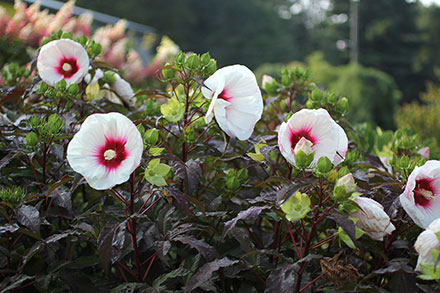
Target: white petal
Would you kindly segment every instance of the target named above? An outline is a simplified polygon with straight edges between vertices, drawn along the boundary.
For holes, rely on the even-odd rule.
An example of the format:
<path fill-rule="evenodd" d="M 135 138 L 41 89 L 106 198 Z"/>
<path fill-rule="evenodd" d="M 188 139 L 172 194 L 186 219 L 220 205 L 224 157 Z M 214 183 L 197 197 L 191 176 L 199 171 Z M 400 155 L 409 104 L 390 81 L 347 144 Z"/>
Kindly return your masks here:
<path fill-rule="evenodd" d="M 278 133 L 278 143 L 280 150 L 281 154 L 285 157 L 288 162 L 292 164 L 295 164 L 294 153 L 292 148 L 292 144 L 290 135 L 290 131 L 289 126 L 287 123 L 283 122 L 280 127 Z"/>
<path fill-rule="evenodd" d="M 420 265 L 423 263 L 429 262 L 433 262 L 432 253 L 432 249 L 440 249 L 440 244 L 434 232 L 430 230 L 426 230 L 420 234 L 417 239 L 414 246 L 415 250 L 419 253 L 419 255 L 417 263 L 416 271 L 421 271 L 421 269 Z"/>

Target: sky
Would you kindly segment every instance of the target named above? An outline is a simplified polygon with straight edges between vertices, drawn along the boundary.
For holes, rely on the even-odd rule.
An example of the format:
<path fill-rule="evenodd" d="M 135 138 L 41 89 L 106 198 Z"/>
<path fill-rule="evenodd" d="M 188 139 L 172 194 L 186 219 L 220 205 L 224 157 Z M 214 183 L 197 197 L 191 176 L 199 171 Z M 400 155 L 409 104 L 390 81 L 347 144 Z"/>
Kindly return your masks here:
<path fill-rule="evenodd" d="M 440 5 L 440 0 L 421 0 L 419 1 L 423 3 L 422 4 L 427 5 L 434 4 L 432 3 Z"/>

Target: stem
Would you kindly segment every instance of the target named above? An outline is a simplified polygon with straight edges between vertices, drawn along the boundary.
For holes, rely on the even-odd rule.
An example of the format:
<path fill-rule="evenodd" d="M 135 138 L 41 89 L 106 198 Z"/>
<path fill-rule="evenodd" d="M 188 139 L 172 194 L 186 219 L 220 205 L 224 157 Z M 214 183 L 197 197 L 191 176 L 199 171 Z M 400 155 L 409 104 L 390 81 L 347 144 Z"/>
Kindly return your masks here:
<path fill-rule="evenodd" d="M 136 218 L 132 218 L 130 221 L 129 229 L 130 237 L 132 241 L 134 252 L 134 256 L 136 264 L 137 273 L 137 277 L 138 281 L 141 281 L 141 265 L 139 257 L 136 234 Z M 134 183 L 135 173 L 131 174 L 129 183 L 130 185 L 130 199 L 129 206 L 130 216 L 134 215 L 134 199 L 136 195 L 134 188 Z M 127 225 L 128 227 L 128 222 Z"/>
<path fill-rule="evenodd" d="M 321 273 L 318 277 L 313 280 L 308 284 L 302 288 L 299 292 L 303 292 L 303 291 L 314 283 L 322 277 L 324 276 L 324 273 Z"/>
<path fill-rule="evenodd" d="M 151 267 L 156 257 L 156 255 L 155 253 L 152 257 L 152 258 L 148 267 L 144 276 L 142 280 L 144 282 L 147 277 Z"/>

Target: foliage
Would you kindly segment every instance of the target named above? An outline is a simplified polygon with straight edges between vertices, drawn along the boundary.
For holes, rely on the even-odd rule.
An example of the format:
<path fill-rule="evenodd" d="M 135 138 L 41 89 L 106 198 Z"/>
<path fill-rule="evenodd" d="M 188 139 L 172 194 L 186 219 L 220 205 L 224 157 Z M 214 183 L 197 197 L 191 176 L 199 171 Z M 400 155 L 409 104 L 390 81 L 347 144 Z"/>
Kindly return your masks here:
<path fill-rule="evenodd" d="M 440 102 L 439 98 L 440 92 L 440 88 L 436 83 L 430 82 L 427 85 L 427 91 L 421 94 L 421 102 L 414 102 L 407 104 L 401 106 L 395 114 L 395 118 L 397 126 L 403 128 L 409 128 L 426 140 L 431 140 L 434 146 L 438 146 L 440 142 L 440 127 L 439 129 L 440 119 L 439 115 L 440 111 Z"/>
<path fill-rule="evenodd" d="M 27 290 L 45 292 L 79 291 L 114 292 L 139 291 L 143 292 L 190 291 L 274 292 L 285 291 L 305 292 L 322 290 L 363 292 L 417 290 L 420 286 L 436 292 L 439 283 L 417 279 L 414 271 L 416 256 L 411 248 L 420 229 L 413 225 L 399 205 L 399 196 L 413 168 L 426 162 L 417 152 L 423 145 L 418 137 L 401 130 L 384 132 L 365 125 L 352 127 L 346 117 L 350 109 L 346 98 L 318 89 L 304 69 L 283 69 L 264 94 L 265 108 L 252 137 L 244 142 L 228 136 L 213 121 L 208 124 L 203 120 L 210 101 L 201 92 L 205 80 L 217 70 L 216 61 L 208 54 L 185 54 L 181 52 L 160 71 L 161 87 L 137 91 L 135 107 L 113 103 L 107 98 L 88 100 L 86 80 L 71 88 L 62 80 L 54 88 L 41 82 L 33 66 L 29 74 L 20 70 L 0 92 L 0 179 L 3 186 L 0 192 L 0 272 L 3 278 L 0 287 L 2 291 Z M 116 112 L 122 113 L 134 122 L 142 136 L 145 148 L 139 168 L 131 174 L 129 181 L 108 190 L 100 191 L 92 189 L 81 175 L 74 173 L 66 159 L 67 146 L 85 118 L 92 113 Z M 323 108 L 345 129 L 351 141 L 343 162 L 334 167 L 328 159 L 319 160 L 317 169 L 297 169 L 288 163 L 281 154 L 277 142 L 277 127 L 295 112 L 304 108 Z M 358 209 L 354 201 L 359 193 L 381 203 L 397 229 L 381 241 L 374 241 L 356 227 L 350 213 Z M 108 70 L 102 63 L 93 62 L 89 72 L 93 77 L 99 69 Z M 77 38 L 88 49 L 97 44 L 86 38 Z M 100 79 L 97 84 L 106 93 L 111 92 Z M 92 62 L 99 57 L 97 52 L 91 52 Z M 387 157 L 390 163 L 383 163 L 380 157 Z"/>

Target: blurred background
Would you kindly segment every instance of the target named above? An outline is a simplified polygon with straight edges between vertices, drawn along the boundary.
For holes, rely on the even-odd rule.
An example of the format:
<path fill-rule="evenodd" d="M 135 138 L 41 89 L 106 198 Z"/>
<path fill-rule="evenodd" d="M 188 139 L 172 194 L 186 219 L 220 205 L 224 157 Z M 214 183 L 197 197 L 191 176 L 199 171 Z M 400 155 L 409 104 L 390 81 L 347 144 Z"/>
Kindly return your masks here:
<path fill-rule="evenodd" d="M 309 70 L 311 80 L 323 88 L 349 98 L 351 106 L 351 122 L 366 122 L 391 130 L 398 126 L 408 127 L 424 136 L 440 139 L 440 104 L 438 79 L 440 72 L 440 1 L 394 0 L 169 0 L 76 0 L 76 7 L 94 10 L 93 30 L 107 23 L 116 23 L 119 17 L 128 20 L 127 35 L 132 41 L 123 45 L 135 47 L 144 62 L 151 63 L 156 53 L 155 48 L 165 35 L 184 51 L 199 53 L 210 52 L 211 56 L 217 59 L 218 67 L 239 63 L 249 66 L 256 73 L 258 81 L 266 73 L 276 78 L 283 66 L 293 67 L 300 66 Z M 54 14 L 60 6 L 56 1 L 41 1 L 42 6 L 51 8 Z M 75 10 L 75 14 L 81 14 L 84 10 Z M 23 1 L 30 4 L 35 1 Z"/>

